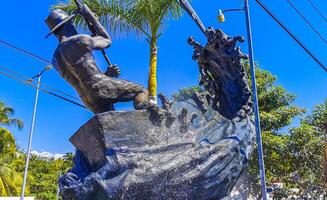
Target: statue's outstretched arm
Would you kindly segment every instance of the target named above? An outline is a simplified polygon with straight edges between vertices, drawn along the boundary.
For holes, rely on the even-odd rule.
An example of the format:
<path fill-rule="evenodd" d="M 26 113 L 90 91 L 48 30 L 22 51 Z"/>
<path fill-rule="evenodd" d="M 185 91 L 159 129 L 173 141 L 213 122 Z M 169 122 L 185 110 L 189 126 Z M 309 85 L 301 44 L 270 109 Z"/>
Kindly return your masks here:
<path fill-rule="evenodd" d="M 107 31 L 106 30 L 101 24 L 98 19 L 95 15 L 89 8 L 86 4 L 82 4 L 80 7 L 80 12 L 86 20 L 92 24 L 92 28 L 95 33 L 96 36 L 94 36 L 92 37 L 91 46 L 94 48 L 92 49 L 99 50 L 104 49 L 110 47 L 111 43 L 111 38 Z"/>

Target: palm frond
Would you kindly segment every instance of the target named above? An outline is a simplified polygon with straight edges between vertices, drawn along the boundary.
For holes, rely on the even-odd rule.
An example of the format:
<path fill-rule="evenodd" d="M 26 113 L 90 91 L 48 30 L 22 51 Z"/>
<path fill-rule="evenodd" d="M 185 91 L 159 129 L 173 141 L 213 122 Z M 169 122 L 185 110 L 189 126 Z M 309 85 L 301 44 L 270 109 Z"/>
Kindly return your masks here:
<path fill-rule="evenodd" d="M 175 19 L 181 16 L 182 11 L 176 0 L 84 0 L 84 3 L 88 5 L 93 12 L 98 16 L 101 23 L 114 35 L 127 35 L 131 33 L 136 33 L 137 36 L 144 34 L 147 38 L 156 37 L 160 34 L 159 31 L 163 26 L 164 21 L 168 16 Z M 61 9 L 70 14 L 74 13 L 77 8 L 73 0 L 66 0 L 66 1 L 53 6 L 52 9 Z M 80 28 L 87 31 L 87 26 L 81 15 L 74 18 L 74 23 Z"/>
<path fill-rule="evenodd" d="M 23 130 L 24 125 L 23 121 L 19 119 L 11 118 L 3 118 L 0 120 L 0 124 L 8 126 L 14 125 L 18 127 L 17 128 L 21 130 L 22 128 Z"/>
<path fill-rule="evenodd" d="M 109 31 L 115 35 L 124 35 L 131 33 L 135 33 L 138 35 L 144 34 L 148 34 L 146 28 L 147 27 L 143 27 L 143 23 L 140 18 L 136 18 L 131 15 L 132 11 L 128 9 L 128 5 L 130 2 L 130 0 L 123 0 L 119 1 L 113 0 L 85 0 L 84 3 L 88 5 L 91 10 L 98 16 L 99 16 L 99 20 Z M 65 11 L 70 14 L 74 13 L 77 8 L 73 0 L 68 0 L 68 1 L 54 5 L 51 9 L 61 9 Z M 79 14 L 74 20 L 74 24 L 75 24 L 80 28 L 87 31 L 87 25 L 83 19 Z"/>
<path fill-rule="evenodd" d="M 1 163 L 0 168 L 0 184 L 2 191 L 3 189 L 2 193 L 6 195 L 17 195 L 19 192 L 22 181 L 22 179 L 21 175 L 14 170 L 9 164 L 5 163 Z"/>
<path fill-rule="evenodd" d="M 3 101 L 0 101 L 0 113 L 3 114 L 10 116 L 12 116 L 14 113 L 14 109 L 10 107 L 9 107 L 6 105 L 5 104 Z"/>

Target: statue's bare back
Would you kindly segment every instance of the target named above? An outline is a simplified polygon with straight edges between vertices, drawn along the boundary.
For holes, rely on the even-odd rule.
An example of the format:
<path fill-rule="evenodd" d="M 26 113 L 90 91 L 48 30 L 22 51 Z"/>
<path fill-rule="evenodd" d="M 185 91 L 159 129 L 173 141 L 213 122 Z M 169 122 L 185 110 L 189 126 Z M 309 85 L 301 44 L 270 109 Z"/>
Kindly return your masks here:
<path fill-rule="evenodd" d="M 110 110 L 114 110 L 114 103 L 121 102 L 134 101 L 135 108 L 140 109 L 147 103 L 143 103 L 147 100 L 147 92 L 142 86 L 128 81 L 116 79 L 101 72 L 97 65 L 94 57 L 92 53 L 95 50 L 102 50 L 108 48 L 111 44 L 111 38 L 104 28 L 86 5 L 82 5 L 82 10 L 81 14 L 91 22 L 96 32 L 96 36 L 92 36 L 84 34 L 77 34 L 76 30 L 70 21 L 66 22 L 60 28 L 56 28 L 58 21 L 62 21 L 69 16 L 61 10 L 53 10 L 46 21 L 50 28 L 56 29 L 53 33 L 56 35 L 60 42 L 53 56 L 53 65 L 63 78 L 71 84 L 76 90 L 87 107 L 95 113 L 102 113 Z"/>

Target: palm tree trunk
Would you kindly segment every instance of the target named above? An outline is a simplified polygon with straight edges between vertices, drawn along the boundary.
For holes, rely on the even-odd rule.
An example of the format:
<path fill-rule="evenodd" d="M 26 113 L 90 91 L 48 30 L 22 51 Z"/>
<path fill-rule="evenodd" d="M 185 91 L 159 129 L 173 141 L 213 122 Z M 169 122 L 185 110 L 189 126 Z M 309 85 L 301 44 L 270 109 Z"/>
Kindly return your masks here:
<path fill-rule="evenodd" d="M 148 83 L 149 96 L 149 100 L 154 103 L 157 104 L 157 64 L 157 39 L 156 37 L 152 37 L 150 43 L 150 67 Z"/>

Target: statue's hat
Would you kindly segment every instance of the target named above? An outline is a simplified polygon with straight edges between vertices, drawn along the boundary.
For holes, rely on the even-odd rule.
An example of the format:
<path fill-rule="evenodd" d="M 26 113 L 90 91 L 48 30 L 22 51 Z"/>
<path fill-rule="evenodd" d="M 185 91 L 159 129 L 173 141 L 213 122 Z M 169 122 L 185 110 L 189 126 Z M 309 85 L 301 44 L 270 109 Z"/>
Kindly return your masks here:
<path fill-rule="evenodd" d="M 52 11 L 51 12 L 48 17 L 47 17 L 45 21 L 48 26 L 49 27 L 51 31 L 47 34 L 45 38 L 49 37 L 50 35 L 60 28 L 65 24 L 70 21 L 74 18 L 76 14 L 72 14 L 70 17 L 67 13 L 60 9 L 56 9 Z"/>

